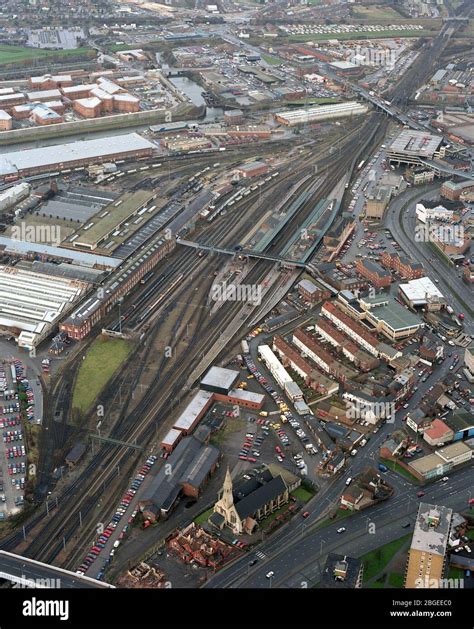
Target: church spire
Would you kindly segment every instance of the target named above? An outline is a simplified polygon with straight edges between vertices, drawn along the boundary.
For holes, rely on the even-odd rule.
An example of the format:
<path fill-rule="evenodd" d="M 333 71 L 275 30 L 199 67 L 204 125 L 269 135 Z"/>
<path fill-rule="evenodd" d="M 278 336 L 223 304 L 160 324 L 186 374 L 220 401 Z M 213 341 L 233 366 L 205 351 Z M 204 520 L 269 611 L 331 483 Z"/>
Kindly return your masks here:
<path fill-rule="evenodd" d="M 227 470 L 223 486 L 222 495 L 221 499 L 224 503 L 227 509 L 233 505 L 233 487 L 231 473 L 228 467 Z"/>

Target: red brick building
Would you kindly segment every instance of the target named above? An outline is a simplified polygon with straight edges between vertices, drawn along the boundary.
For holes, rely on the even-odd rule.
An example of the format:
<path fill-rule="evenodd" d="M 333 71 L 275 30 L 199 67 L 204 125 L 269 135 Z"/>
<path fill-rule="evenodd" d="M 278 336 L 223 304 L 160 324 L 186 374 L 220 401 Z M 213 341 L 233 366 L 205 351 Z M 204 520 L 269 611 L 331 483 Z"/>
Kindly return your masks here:
<path fill-rule="evenodd" d="M 392 279 L 391 274 L 373 261 L 369 260 L 358 259 L 356 263 L 356 269 L 358 273 L 370 281 L 373 286 L 377 288 L 382 288 L 390 286 Z"/>
<path fill-rule="evenodd" d="M 420 263 L 410 261 L 406 256 L 401 256 L 397 253 L 391 253 L 386 251 L 383 252 L 380 260 L 382 265 L 387 269 L 393 270 L 397 273 L 404 279 L 413 280 L 425 276 L 425 271 L 423 265 Z"/>

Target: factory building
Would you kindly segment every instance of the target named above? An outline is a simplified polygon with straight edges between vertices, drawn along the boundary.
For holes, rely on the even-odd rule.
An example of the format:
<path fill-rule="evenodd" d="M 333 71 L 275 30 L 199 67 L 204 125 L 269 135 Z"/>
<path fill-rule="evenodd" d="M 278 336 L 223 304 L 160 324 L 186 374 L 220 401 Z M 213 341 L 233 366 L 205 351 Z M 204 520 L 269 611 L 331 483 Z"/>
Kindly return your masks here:
<path fill-rule="evenodd" d="M 379 332 L 392 341 L 397 341 L 413 335 L 419 330 L 422 324 L 418 317 L 397 302 L 390 295 L 378 295 L 372 298 L 366 297 L 359 299 L 359 305 L 365 313 L 365 319 L 370 322 L 377 332 Z"/>
<path fill-rule="evenodd" d="M 176 245 L 175 239 L 167 239 L 162 237 L 157 238 L 143 250 L 129 260 L 118 273 L 114 274 L 102 287 L 104 297 L 100 298 L 95 294 L 82 303 L 59 327 L 60 331 L 66 332 L 70 338 L 79 340 L 87 336 L 95 325 L 113 308 L 120 298 L 128 294 L 138 283 L 145 274 L 150 271 L 169 253 L 173 250 Z"/>
<path fill-rule="evenodd" d="M 398 164 L 418 165 L 423 160 L 432 160 L 440 157 L 444 157 L 445 149 L 442 145 L 442 136 L 433 135 L 423 131 L 405 130 L 396 138 L 395 138 L 387 149 L 386 153 L 389 161 Z"/>
<path fill-rule="evenodd" d="M 243 111 L 238 109 L 234 109 L 236 110 L 229 110 L 224 112 L 224 120 L 226 124 L 232 125 L 239 124 L 243 121 L 244 117 Z"/>
<path fill-rule="evenodd" d="M 29 350 L 37 346 L 52 333 L 57 322 L 69 311 L 85 292 L 88 284 L 78 281 L 24 270 L 17 267 L 10 267 L 0 266 L 0 333 L 17 337 L 18 345 Z"/>
<path fill-rule="evenodd" d="M 281 124 L 287 126 L 291 126 L 340 118 L 349 116 L 365 114 L 369 110 L 366 105 L 353 101 L 349 101 L 341 104 L 318 106 L 286 112 L 279 112 L 275 114 L 275 120 Z"/>
<path fill-rule="evenodd" d="M 439 310 L 445 303 L 445 299 L 443 295 L 434 283 L 427 277 L 421 277 L 399 285 L 399 294 L 403 301 L 408 304 L 411 308 L 426 307 L 430 310 Z"/>
<path fill-rule="evenodd" d="M 0 131 L 7 131 L 12 129 L 12 116 L 4 110 L 0 110 Z"/>
<path fill-rule="evenodd" d="M 474 179 L 469 181 L 456 182 L 450 181 L 444 181 L 441 187 L 440 195 L 448 200 L 455 201 L 459 200 L 463 192 L 470 192 L 474 191 Z"/>
<path fill-rule="evenodd" d="M 109 162 L 118 159 L 148 157 L 152 155 L 155 145 L 135 133 L 106 137 L 95 140 L 86 140 L 55 146 L 31 149 L 6 153 L 0 156 L 0 181 L 5 178 L 10 179 L 67 169 L 86 166 L 95 163 Z"/>
<path fill-rule="evenodd" d="M 265 162 L 259 161 L 255 161 L 243 165 L 237 168 L 237 172 L 241 177 L 246 178 L 250 178 L 262 175 L 268 173 L 268 166 Z"/>

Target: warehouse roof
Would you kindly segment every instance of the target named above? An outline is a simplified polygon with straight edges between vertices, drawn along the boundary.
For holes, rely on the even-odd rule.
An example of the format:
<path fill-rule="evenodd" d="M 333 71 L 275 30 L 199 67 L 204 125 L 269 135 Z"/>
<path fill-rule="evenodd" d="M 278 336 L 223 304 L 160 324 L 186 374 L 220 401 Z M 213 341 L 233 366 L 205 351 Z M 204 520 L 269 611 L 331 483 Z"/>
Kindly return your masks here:
<path fill-rule="evenodd" d="M 373 317 L 379 321 L 384 321 L 388 326 L 394 330 L 399 330 L 415 326 L 420 326 L 421 322 L 416 315 L 406 308 L 397 303 L 395 299 L 389 296 L 378 296 L 374 298 L 362 298 L 362 301 L 371 304 L 370 313 Z"/>
<path fill-rule="evenodd" d="M 409 300 L 420 305 L 425 304 L 427 300 L 435 298 L 444 299 L 443 295 L 430 278 L 424 277 L 413 280 L 403 284 L 400 284 L 399 288 Z"/>
<path fill-rule="evenodd" d="M 4 110 L 0 110 L 0 120 L 11 120 L 11 116 L 5 111 Z"/>
<path fill-rule="evenodd" d="M 212 366 L 207 373 L 201 380 L 201 386 L 210 386 L 228 390 L 229 391 L 231 389 L 239 375 L 238 371 L 216 366 Z"/>
<path fill-rule="evenodd" d="M 78 300 L 84 292 L 86 285 L 73 280 L 40 274 L 18 268 L 0 266 L 0 326 L 11 328 L 30 333 L 32 339 L 48 330 L 60 317 L 64 315 L 74 302 Z"/>
<path fill-rule="evenodd" d="M 436 454 L 444 460 L 448 462 L 460 456 L 471 452 L 472 457 L 472 449 L 463 441 L 458 441 L 436 451 Z"/>
<path fill-rule="evenodd" d="M 263 403 L 265 396 L 264 394 L 256 393 L 239 389 L 233 389 L 229 391 L 229 396 L 243 401 L 247 401 L 252 403 L 259 404 Z"/>
<path fill-rule="evenodd" d="M 77 251 L 72 250 L 39 243 L 17 240 L 2 236 L 0 236 L 0 247 L 5 247 L 5 252 L 26 253 L 30 252 L 42 254 L 52 257 L 72 260 L 78 264 L 91 267 L 98 265 L 110 268 L 115 268 L 124 262 L 121 259 L 97 255 L 93 253 Z"/>
<path fill-rule="evenodd" d="M 187 431 L 193 426 L 198 416 L 205 412 L 211 403 L 213 397 L 213 393 L 206 391 L 199 390 L 186 407 L 174 424 L 174 428 Z"/>
<path fill-rule="evenodd" d="M 60 162 L 64 164 L 74 161 L 100 158 L 117 154 L 147 149 L 154 149 L 156 146 L 136 133 L 130 133 L 121 135 L 109 136 L 91 140 L 80 141 L 57 145 L 11 152 L 0 156 L 0 176 L 14 172 L 38 167 L 55 166 Z"/>

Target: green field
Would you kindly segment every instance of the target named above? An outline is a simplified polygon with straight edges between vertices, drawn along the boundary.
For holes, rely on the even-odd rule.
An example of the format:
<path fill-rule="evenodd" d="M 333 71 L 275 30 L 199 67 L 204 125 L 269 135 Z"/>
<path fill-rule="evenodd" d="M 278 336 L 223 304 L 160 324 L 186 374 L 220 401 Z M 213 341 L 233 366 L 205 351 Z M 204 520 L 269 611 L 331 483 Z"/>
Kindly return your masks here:
<path fill-rule="evenodd" d="M 91 345 L 79 369 L 73 392 L 72 408 L 85 413 L 89 410 L 95 400 L 110 379 L 127 357 L 131 349 L 130 343 L 122 339 L 103 337 L 99 337 Z"/>
<path fill-rule="evenodd" d="M 277 66 L 282 64 L 284 62 L 270 55 L 265 54 L 261 54 L 262 58 L 270 65 L 272 65 Z"/>
<path fill-rule="evenodd" d="M 46 58 L 50 60 L 54 58 L 61 59 L 69 57 L 77 57 L 81 56 L 94 57 L 96 53 L 92 49 L 86 48 L 82 48 L 67 50 L 50 50 L 13 46 L 0 45 L 0 65 L 15 64 L 23 64 L 35 62 L 35 60 L 40 61 Z"/>
<path fill-rule="evenodd" d="M 435 36 L 436 31 L 424 30 L 401 30 L 370 32 L 358 31 L 350 33 L 317 33 L 305 35 L 289 35 L 287 40 L 295 42 L 333 40 L 377 39 L 401 37 L 400 38 Z"/>
<path fill-rule="evenodd" d="M 372 6 L 368 7 L 358 6 L 353 8 L 351 12 L 354 18 L 363 19 L 379 20 L 388 19 L 401 19 L 402 17 L 397 11 L 390 7 L 384 7 Z"/>
<path fill-rule="evenodd" d="M 387 565 L 395 555 L 411 537 L 411 533 L 386 544 L 362 556 L 361 558 L 364 564 L 364 574 L 363 578 L 365 582 L 379 574 Z"/>

